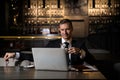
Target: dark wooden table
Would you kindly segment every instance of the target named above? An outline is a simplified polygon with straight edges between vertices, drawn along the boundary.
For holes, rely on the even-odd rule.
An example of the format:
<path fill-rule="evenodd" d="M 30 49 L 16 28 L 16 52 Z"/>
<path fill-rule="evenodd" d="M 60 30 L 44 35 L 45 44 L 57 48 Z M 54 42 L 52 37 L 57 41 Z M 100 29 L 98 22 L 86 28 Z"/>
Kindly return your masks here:
<path fill-rule="evenodd" d="M 106 80 L 106 79 L 102 73 L 98 71 L 83 71 L 85 70 L 81 71 L 77 71 L 79 72 L 73 71 L 65 71 L 67 72 L 63 71 L 40 71 L 33 69 L 35 68 L 31 68 L 15 67 L 0 67 L 0 78 L 1 80 L 8 79 L 83 79 L 81 80 L 85 79 L 89 79 L 94 80 L 92 79 L 96 80 L 94 79 L 99 80 Z"/>

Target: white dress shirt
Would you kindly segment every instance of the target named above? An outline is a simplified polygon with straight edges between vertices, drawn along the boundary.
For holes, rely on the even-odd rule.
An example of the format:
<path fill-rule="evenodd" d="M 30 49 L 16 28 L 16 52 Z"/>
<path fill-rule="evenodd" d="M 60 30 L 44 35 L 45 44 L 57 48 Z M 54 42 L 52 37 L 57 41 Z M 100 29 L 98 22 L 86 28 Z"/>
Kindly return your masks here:
<path fill-rule="evenodd" d="M 18 59 L 20 57 L 20 53 L 18 52 L 14 53 L 16 54 L 15 57 L 15 59 Z"/>
<path fill-rule="evenodd" d="M 72 47 L 71 42 L 71 40 L 69 40 L 67 41 L 62 38 L 61 41 L 62 39 L 61 43 L 62 42 L 61 48 L 65 48 L 65 44 L 63 43 L 68 42 L 69 43 L 68 48 Z M 71 61 L 71 54 L 69 54 L 69 58 Z"/>

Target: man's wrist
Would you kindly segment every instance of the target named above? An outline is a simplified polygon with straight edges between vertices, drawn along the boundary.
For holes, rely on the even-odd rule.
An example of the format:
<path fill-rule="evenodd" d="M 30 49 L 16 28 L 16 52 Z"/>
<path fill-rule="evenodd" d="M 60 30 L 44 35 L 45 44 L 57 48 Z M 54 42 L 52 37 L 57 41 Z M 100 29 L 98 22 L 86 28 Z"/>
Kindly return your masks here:
<path fill-rule="evenodd" d="M 15 58 L 16 54 L 16 52 L 13 53 L 13 58 Z"/>
<path fill-rule="evenodd" d="M 82 48 L 79 52 L 81 60 L 82 59 L 86 56 L 85 55 L 86 53 Z"/>
<path fill-rule="evenodd" d="M 82 52 L 80 49 L 79 52 L 80 56 Z"/>
<path fill-rule="evenodd" d="M 20 57 L 20 53 L 19 52 L 15 52 L 14 58 L 17 59 Z"/>

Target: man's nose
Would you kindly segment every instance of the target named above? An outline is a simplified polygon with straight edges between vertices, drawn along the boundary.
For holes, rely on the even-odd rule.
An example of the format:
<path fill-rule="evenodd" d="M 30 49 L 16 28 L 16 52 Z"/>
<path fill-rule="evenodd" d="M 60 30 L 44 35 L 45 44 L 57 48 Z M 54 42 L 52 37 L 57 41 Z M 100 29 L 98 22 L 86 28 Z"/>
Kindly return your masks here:
<path fill-rule="evenodd" d="M 67 32 L 65 29 L 64 31 L 65 35 Z"/>

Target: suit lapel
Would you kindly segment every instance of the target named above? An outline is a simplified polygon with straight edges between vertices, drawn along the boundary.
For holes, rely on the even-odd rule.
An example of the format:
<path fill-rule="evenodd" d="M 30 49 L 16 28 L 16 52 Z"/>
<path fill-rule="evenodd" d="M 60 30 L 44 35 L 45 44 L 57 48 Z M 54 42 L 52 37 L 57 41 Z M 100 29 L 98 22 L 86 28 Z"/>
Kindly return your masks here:
<path fill-rule="evenodd" d="M 58 39 L 55 44 L 56 47 L 60 48 L 61 46 L 61 39 Z"/>
<path fill-rule="evenodd" d="M 72 47 L 76 47 L 76 41 L 74 40 L 72 40 Z"/>

